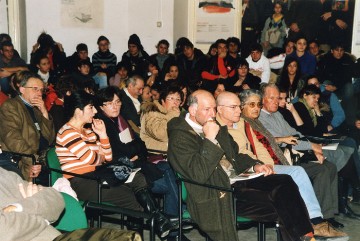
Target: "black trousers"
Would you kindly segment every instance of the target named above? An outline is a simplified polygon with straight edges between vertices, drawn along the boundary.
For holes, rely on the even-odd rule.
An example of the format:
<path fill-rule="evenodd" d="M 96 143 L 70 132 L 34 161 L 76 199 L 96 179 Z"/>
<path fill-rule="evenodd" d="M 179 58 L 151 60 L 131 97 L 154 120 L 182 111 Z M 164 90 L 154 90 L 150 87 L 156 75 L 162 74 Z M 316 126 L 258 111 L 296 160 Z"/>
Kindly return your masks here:
<path fill-rule="evenodd" d="M 142 174 L 138 172 L 131 183 L 123 184 L 115 187 L 105 188 L 102 189 L 102 201 L 110 203 L 120 207 L 127 208 L 134 210 L 141 211 L 143 210 L 139 203 L 137 201 L 135 195 L 136 192 L 144 188 L 147 188 L 147 184 L 145 178 Z M 95 202 L 99 201 L 98 200 L 98 192 L 97 185 L 98 187 L 97 181 L 74 177 L 69 179 L 71 186 L 77 194 L 78 198 L 81 200 L 87 200 Z"/>
<path fill-rule="evenodd" d="M 273 222 L 278 221 L 280 225 L 280 229 L 284 240 L 299 240 L 300 237 L 310 232 L 313 232 L 313 230 L 305 204 L 299 193 L 298 188 L 290 176 L 277 174 L 265 177 L 261 176 L 250 180 L 237 182 L 234 184 L 235 192 L 238 201 L 236 205 L 237 213 L 238 215 L 249 218 L 256 221 L 269 222 Z"/>

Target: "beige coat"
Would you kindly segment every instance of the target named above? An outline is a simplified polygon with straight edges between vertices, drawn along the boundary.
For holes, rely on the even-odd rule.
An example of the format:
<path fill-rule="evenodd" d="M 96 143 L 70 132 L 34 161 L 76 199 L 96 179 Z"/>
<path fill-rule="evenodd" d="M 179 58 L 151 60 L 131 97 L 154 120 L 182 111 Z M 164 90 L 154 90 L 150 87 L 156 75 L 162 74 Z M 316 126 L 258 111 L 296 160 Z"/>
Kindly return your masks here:
<path fill-rule="evenodd" d="M 167 151 L 168 146 L 167 123 L 172 119 L 179 116 L 181 112 L 172 111 L 168 112 L 159 102 L 155 100 L 154 102 L 146 102 L 142 104 L 141 109 L 142 116 L 141 117 L 141 124 L 140 137 L 145 143 L 147 148 L 155 150 Z"/>

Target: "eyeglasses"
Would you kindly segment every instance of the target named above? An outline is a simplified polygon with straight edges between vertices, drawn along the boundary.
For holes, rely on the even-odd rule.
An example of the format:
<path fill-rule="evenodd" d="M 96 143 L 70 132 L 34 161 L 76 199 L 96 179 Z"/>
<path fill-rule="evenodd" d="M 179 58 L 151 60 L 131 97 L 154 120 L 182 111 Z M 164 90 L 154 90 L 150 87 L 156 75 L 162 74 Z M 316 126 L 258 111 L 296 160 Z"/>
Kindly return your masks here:
<path fill-rule="evenodd" d="M 120 100 L 118 100 L 111 102 L 107 102 L 103 103 L 104 106 L 109 107 L 113 107 L 116 106 L 114 107 L 121 106 L 121 104 L 122 104 Z"/>
<path fill-rule="evenodd" d="M 24 88 L 28 88 L 31 89 L 36 92 L 40 92 L 43 93 L 45 89 L 42 87 L 27 86 L 23 86 Z"/>
<path fill-rule="evenodd" d="M 222 106 L 229 108 L 234 111 L 234 110 L 239 109 L 240 111 L 241 106 L 239 105 L 219 105 Z"/>
<path fill-rule="evenodd" d="M 170 101 L 177 102 L 181 102 L 181 99 L 180 98 L 168 97 L 165 99 Z"/>
<path fill-rule="evenodd" d="M 263 105 L 259 102 L 255 103 L 257 102 L 249 102 L 251 103 L 246 103 L 244 104 L 250 106 L 250 108 L 259 107 L 257 108 L 262 108 Z"/>

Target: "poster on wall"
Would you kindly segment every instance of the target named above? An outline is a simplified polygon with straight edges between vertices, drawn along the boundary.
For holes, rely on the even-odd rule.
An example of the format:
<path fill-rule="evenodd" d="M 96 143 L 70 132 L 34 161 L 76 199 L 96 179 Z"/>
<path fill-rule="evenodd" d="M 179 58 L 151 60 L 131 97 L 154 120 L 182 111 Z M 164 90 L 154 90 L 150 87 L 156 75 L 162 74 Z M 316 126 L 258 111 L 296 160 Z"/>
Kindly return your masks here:
<path fill-rule="evenodd" d="M 103 0 L 89 0 L 85 1 L 81 0 L 61 0 L 61 23 L 62 27 L 97 28 L 103 28 L 104 10 L 104 4 Z"/>
<path fill-rule="evenodd" d="M 6 0 L 0 0 L 0 33 L 8 33 L 8 20 L 7 5 Z"/>
<path fill-rule="evenodd" d="M 234 35 L 235 24 L 236 14 L 235 7 L 232 0 L 221 1 L 211 0 L 198 0 L 198 6 L 195 13 L 196 15 L 196 26 L 195 37 L 196 43 L 201 44 L 210 44 L 214 42 L 220 38 L 225 38 L 225 39 Z"/>

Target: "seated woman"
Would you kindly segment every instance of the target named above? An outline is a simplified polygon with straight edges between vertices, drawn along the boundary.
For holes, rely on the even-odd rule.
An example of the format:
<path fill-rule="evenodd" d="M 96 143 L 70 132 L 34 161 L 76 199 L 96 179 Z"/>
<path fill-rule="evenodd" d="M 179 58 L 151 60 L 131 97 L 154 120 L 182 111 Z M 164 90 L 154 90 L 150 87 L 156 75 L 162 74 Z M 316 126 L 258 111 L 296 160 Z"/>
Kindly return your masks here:
<path fill-rule="evenodd" d="M 294 58 L 288 56 L 285 60 L 285 62 L 283 68 L 279 77 L 278 78 L 276 85 L 280 88 L 282 88 L 286 90 L 290 101 L 291 101 L 296 97 L 297 97 L 300 91 L 303 87 L 304 85 L 304 81 L 300 78 L 301 76 L 300 66 L 298 61 Z"/>
<path fill-rule="evenodd" d="M 320 97 L 321 91 L 316 85 L 307 85 L 301 90 L 299 98 L 299 102 L 295 103 L 294 106 L 304 123 L 301 127 L 295 125 L 294 129 L 301 130 L 304 135 L 320 137 L 328 136 L 327 124 L 325 119 L 320 110 L 318 102 Z M 354 196 L 355 202 L 360 202 L 360 189 L 359 174 L 356 172 L 357 168 L 355 167 L 360 165 L 360 161 L 357 152 L 356 142 L 351 138 L 348 137 L 339 142 L 336 150 L 330 152 L 330 153 L 337 154 L 343 153 L 343 158 L 333 158 L 329 161 L 333 161 L 337 165 L 339 172 L 339 177 L 344 179 L 344 182 L 350 182 L 354 190 Z"/>
<path fill-rule="evenodd" d="M 84 91 L 79 91 L 73 93 L 65 99 L 64 105 L 65 115 L 69 120 L 59 131 L 56 140 L 56 152 L 60 161 L 62 170 L 80 174 L 86 174 L 89 176 L 97 176 L 96 167 L 97 167 L 112 161 L 112 151 L 104 122 L 94 117 L 97 112 L 93 105 L 94 101 L 94 97 Z M 138 172 L 131 183 L 123 184 L 102 190 L 102 201 L 111 203 L 118 206 L 141 211 L 143 209 L 148 212 L 154 213 L 156 230 L 160 237 L 165 237 L 173 227 L 169 220 L 160 212 L 150 194 L 144 176 Z M 86 200 L 97 201 L 97 181 L 65 175 L 69 180 L 79 199 Z M 91 124 L 91 128 L 85 128 L 86 124 Z"/>

